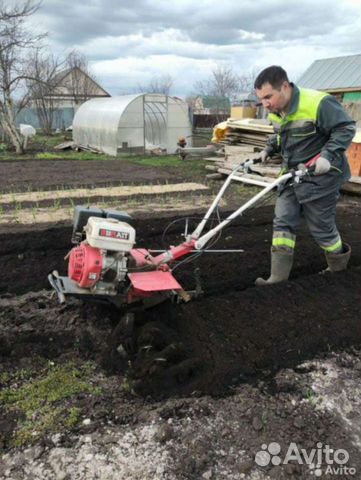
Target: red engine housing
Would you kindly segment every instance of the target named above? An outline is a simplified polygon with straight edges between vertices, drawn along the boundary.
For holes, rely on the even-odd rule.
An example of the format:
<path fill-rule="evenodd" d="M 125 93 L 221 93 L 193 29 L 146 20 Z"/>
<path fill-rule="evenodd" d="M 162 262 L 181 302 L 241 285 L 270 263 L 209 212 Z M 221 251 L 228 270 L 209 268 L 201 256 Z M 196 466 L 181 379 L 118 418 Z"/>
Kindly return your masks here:
<path fill-rule="evenodd" d="M 103 258 L 99 249 L 84 243 L 81 243 L 80 245 L 72 249 L 69 257 L 68 272 L 68 276 L 82 288 L 90 288 L 98 282 L 103 266 Z"/>

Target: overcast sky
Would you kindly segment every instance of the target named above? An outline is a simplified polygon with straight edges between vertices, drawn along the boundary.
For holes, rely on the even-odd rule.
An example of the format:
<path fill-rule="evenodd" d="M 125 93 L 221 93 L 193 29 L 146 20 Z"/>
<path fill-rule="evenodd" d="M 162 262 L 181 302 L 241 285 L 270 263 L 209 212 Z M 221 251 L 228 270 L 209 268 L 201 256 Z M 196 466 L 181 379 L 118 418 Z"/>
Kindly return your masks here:
<path fill-rule="evenodd" d="M 171 93 L 183 97 L 192 92 L 195 81 L 207 78 L 217 62 L 232 66 L 240 74 L 255 68 L 259 69 L 274 64 L 282 65 L 288 72 L 291 80 L 296 80 L 314 60 L 358 53 L 361 51 L 361 0 L 197 0 L 89 0 L 82 2 L 63 0 L 43 0 L 42 6 L 31 20 L 32 24 L 48 32 L 48 41 L 51 48 L 57 54 L 66 53 L 75 48 L 86 55 L 99 83 L 112 95 L 133 91 L 139 83 L 146 84 L 153 76 L 169 74 L 175 79 Z"/>

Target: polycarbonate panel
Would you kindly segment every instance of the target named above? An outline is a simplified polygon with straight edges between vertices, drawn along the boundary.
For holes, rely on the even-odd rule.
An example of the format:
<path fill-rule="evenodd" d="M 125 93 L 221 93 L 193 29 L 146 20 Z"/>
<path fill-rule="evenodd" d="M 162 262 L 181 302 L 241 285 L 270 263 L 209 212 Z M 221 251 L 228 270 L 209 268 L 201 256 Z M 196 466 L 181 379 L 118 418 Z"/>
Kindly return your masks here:
<path fill-rule="evenodd" d="M 192 126 L 189 112 L 189 108 L 187 103 L 176 97 L 168 97 L 168 120 L 167 124 L 168 140 L 168 144 L 167 149 L 168 153 L 174 153 L 178 147 L 177 143 L 180 136 L 186 137 L 187 142 L 187 146 L 192 147 Z"/>
<path fill-rule="evenodd" d="M 130 103 L 128 105 L 119 119 L 117 138 L 117 149 L 128 148 L 144 148 L 144 123 L 143 100 L 143 95 L 140 95 Z"/>
<path fill-rule="evenodd" d="M 111 155 L 116 155 L 119 142 L 118 138 L 119 124 L 124 112 L 132 102 L 143 96 L 141 95 L 128 95 L 115 97 L 91 99 L 80 106 L 74 118 L 73 127 L 73 138 L 75 142 L 81 145 L 93 147 Z M 132 135 L 143 137 L 143 125 L 140 126 L 141 133 L 137 132 Z M 141 138 L 139 141 L 142 146 L 143 142 Z M 131 122 L 131 115 L 127 120 Z M 135 128 L 133 124 L 131 128 Z"/>
<path fill-rule="evenodd" d="M 146 95 L 144 98 L 144 107 L 145 137 L 146 143 L 163 148 L 167 149 L 167 97 L 159 95 Z"/>
<path fill-rule="evenodd" d="M 73 123 L 73 138 L 77 144 L 96 148 L 111 155 L 116 155 L 118 150 L 122 148 L 144 148 L 149 144 L 166 148 L 169 153 L 174 153 L 177 148 L 177 141 L 180 136 L 188 137 L 188 144 L 191 145 L 191 137 L 192 129 L 187 104 L 178 98 L 157 94 L 140 94 L 115 97 L 92 99 L 81 105 L 75 115 Z"/>

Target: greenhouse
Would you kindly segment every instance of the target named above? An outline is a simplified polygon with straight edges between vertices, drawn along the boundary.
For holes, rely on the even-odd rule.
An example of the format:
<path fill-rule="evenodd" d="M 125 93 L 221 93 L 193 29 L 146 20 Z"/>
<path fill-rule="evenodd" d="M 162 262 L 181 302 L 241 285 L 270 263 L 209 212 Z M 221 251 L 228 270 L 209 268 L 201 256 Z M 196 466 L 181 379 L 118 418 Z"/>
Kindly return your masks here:
<path fill-rule="evenodd" d="M 153 148 L 161 148 L 172 154 L 176 151 L 178 138 L 191 136 L 192 128 L 187 103 L 176 97 L 157 94 L 138 94 L 103 98 L 94 98 L 81 105 L 75 115 L 73 122 L 73 139 L 78 145 L 97 149 L 110 155 L 116 155 L 121 152 L 127 152 L 142 153 Z"/>

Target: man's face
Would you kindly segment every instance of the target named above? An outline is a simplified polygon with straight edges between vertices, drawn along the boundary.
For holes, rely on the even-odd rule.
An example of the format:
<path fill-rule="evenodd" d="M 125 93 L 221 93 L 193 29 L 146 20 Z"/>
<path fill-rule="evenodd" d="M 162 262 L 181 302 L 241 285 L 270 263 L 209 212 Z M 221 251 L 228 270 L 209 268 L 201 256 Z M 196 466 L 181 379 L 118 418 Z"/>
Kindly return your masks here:
<path fill-rule="evenodd" d="M 260 89 L 256 89 L 256 93 L 262 104 L 269 112 L 274 113 L 278 113 L 286 111 L 290 101 L 292 90 L 290 85 L 288 82 L 284 82 L 281 86 L 280 90 L 274 88 L 270 83 L 264 83 Z"/>

